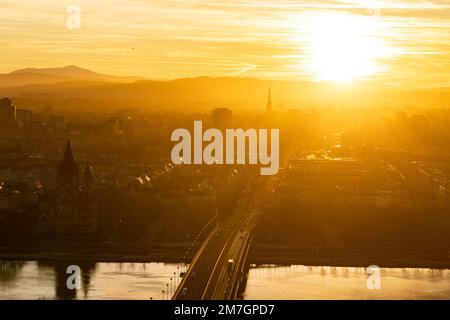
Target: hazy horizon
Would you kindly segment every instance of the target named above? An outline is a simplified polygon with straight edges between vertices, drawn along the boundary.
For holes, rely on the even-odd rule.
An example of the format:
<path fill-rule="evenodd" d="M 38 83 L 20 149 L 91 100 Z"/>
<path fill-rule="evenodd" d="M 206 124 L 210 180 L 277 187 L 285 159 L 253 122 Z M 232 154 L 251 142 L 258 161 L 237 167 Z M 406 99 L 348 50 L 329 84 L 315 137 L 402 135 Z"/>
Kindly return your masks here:
<path fill-rule="evenodd" d="M 286 82 L 309 83 L 330 85 L 343 88 L 345 87 L 350 88 L 353 86 L 364 84 L 381 86 L 394 88 L 409 89 L 429 89 L 450 88 L 450 83 L 446 86 L 441 87 L 439 86 L 423 87 L 411 85 L 407 86 L 399 86 L 395 84 L 385 83 L 375 79 L 361 79 L 353 80 L 350 82 L 344 82 L 332 80 L 296 79 L 282 79 L 244 75 L 218 75 L 202 74 L 190 76 L 182 76 L 170 78 L 156 78 L 146 77 L 141 74 L 119 75 L 120 74 L 101 73 L 96 70 L 73 64 L 67 64 L 63 65 L 59 65 L 39 67 L 33 66 L 26 66 L 6 72 L 0 72 L 0 76 L 12 75 L 43 74 L 48 74 L 55 75 L 54 71 L 64 70 L 68 70 L 72 68 L 104 76 L 108 76 L 118 78 L 131 79 L 136 78 L 136 80 L 130 81 L 123 81 L 132 83 L 140 81 L 144 81 L 167 82 L 179 80 L 204 78 L 217 79 L 225 78 L 230 79 L 246 79 L 273 82 Z M 74 75 L 66 74 L 67 78 L 76 78 L 80 75 L 72 74 Z M 61 83 L 66 81 L 57 81 Z"/>
<path fill-rule="evenodd" d="M 315 81 L 322 80 L 350 83 L 357 80 L 371 80 L 403 87 L 444 87 L 450 84 L 447 79 L 450 41 L 447 36 L 450 26 L 447 20 L 450 10 L 449 4 L 441 1 L 388 0 L 379 2 L 342 0 L 334 1 L 322 0 L 312 4 L 307 1 L 255 1 L 246 2 L 228 1 L 210 2 L 198 0 L 189 2 L 177 1 L 143 1 L 117 0 L 105 2 L 79 1 L 81 27 L 75 31 L 66 28 L 68 3 L 46 0 L 38 3 L 31 1 L 0 1 L 0 16 L 4 24 L 0 29 L 0 36 L 5 47 L 0 69 L 4 73 L 25 67 L 41 67 L 74 64 L 102 73 L 123 76 L 141 76 L 149 79 L 164 80 L 203 76 L 219 77 L 228 76 L 242 76 L 262 79 Z"/>
<path fill-rule="evenodd" d="M 296 80 L 292 79 L 280 80 L 261 79 L 247 75 L 228 77 L 201 76 L 180 78 L 168 80 L 145 79 L 138 76 L 128 77 L 104 74 L 72 65 L 68 65 L 64 67 L 37 69 L 24 68 L 8 74 L 0 74 L 0 97 L 10 97 L 18 107 L 38 107 L 50 104 L 58 108 L 75 110 L 84 109 L 88 110 L 94 106 L 103 109 L 114 109 L 126 104 L 141 110 L 160 110 L 207 111 L 213 107 L 230 107 L 235 111 L 264 110 L 269 88 L 272 88 L 272 97 L 275 111 L 294 109 L 314 109 L 329 106 L 339 106 L 363 108 L 390 106 L 397 108 L 413 107 L 424 108 L 447 108 L 450 100 L 450 87 L 431 88 L 400 87 L 381 83 L 375 80 L 362 79 L 349 82 Z"/>

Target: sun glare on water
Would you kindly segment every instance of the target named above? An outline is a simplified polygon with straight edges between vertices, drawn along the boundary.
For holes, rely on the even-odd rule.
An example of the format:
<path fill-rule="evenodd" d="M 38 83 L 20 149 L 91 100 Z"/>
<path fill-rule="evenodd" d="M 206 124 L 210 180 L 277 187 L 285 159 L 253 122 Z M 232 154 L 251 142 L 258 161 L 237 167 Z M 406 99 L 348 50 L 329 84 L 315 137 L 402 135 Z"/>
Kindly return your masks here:
<path fill-rule="evenodd" d="M 308 72 L 317 81 L 328 81 L 347 82 L 358 79 L 369 77 L 383 71 L 384 67 L 378 62 L 390 53 L 390 49 L 382 40 L 381 24 L 377 17 L 351 14 L 323 13 L 314 16 L 309 19 L 302 33 L 306 35 L 305 59 L 302 68 Z"/>

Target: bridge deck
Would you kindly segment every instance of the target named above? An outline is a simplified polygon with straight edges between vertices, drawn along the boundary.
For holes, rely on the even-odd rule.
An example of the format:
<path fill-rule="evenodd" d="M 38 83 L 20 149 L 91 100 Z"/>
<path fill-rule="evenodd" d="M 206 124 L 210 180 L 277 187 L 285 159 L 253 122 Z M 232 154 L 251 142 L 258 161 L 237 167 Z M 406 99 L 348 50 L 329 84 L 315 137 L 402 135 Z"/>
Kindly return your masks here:
<path fill-rule="evenodd" d="M 248 250 L 248 245 L 251 238 L 252 228 L 249 227 L 250 215 L 248 212 L 237 212 L 221 223 L 213 230 L 197 253 L 182 280 L 173 297 L 174 300 L 191 300 L 232 299 L 231 294 L 236 287 L 234 282 L 239 282 L 243 263 Z M 236 262 L 231 273 L 227 268 L 227 263 L 230 258 Z"/>

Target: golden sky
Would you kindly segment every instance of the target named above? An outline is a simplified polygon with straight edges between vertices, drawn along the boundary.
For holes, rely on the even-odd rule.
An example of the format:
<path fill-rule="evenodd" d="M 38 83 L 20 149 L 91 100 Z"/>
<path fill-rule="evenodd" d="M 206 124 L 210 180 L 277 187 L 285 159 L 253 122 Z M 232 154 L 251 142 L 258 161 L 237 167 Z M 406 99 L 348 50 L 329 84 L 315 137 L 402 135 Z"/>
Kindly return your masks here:
<path fill-rule="evenodd" d="M 26 67 L 53 67 L 73 64 L 99 72 L 120 75 L 136 75 L 156 79 L 167 79 L 196 76 L 243 76 L 274 79 L 335 80 L 373 79 L 386 83 L 408 86 L 450 86 L 450 1 L 385 0 L 381 1 L 321 0 L 312 1 L 300 0 L 226 0 L 192 0 L 71 0 L 0 0 L 0 74 Z M 67 5 L 78 5 L 81 10 L 81 30 L 70 30 L 66 27 Z"/>

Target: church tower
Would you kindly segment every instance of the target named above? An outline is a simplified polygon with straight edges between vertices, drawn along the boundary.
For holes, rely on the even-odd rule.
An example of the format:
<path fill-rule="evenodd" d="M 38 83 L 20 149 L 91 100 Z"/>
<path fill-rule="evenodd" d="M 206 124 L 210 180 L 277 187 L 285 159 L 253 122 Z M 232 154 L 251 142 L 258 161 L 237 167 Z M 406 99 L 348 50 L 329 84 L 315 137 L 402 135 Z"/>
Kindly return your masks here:
<path fill-rule="evenodd" d="M 73 156 L 71 144 L 70 140 L 68 140 L 66 146 L 63 160 L 59 164 L 57 171 L 57 179 L 56 184 L 58 188 L 62 188 L 70 192 L 78 192 L 79 188 L 79 172 L 78 167 L 75 162 Z"/>
<path fill-rule="evenodd" d="M 271 113 L 272 111 L 271 93 L 270 89 L 269 87 L 268 97 L 266 107 L 266 111 L 267 113 Z"/>
<path fill-rule="evenodd" d="M 87 164 L 84 171 L 81 183 L 83 191 L 89 191 L 91 188 L 93 180 L 92 172 L 90 166 Z"/>

